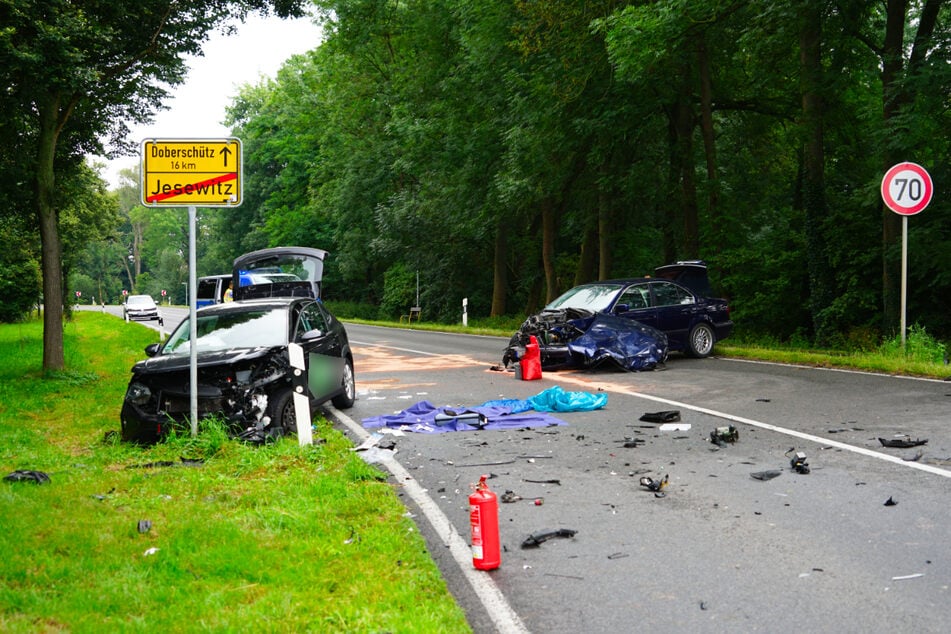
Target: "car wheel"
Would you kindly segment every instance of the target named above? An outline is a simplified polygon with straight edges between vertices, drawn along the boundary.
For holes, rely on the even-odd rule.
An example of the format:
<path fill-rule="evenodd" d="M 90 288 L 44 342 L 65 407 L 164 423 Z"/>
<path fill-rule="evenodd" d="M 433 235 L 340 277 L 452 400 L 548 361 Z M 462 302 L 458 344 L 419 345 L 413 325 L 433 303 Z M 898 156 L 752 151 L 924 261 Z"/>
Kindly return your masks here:
<path fill-rule="evenodd" d="M 332 404 L 339 409 L 348 409 L 352 407 L 355 401 L 355 380 L 352 361 L 346 358 L 343 373 L 342 382 L 343 392 L 332 399 Z"/>
<path fill-rule="evenodd" d="M 715 336 L 711 327 L 705 323 L 697 323 L 691 330 L 688 339 L 688 351 L 691 356 L 698 358 L 704 358 L 710 355 L 713 349 L 715 341 Z"/>
<path fill-rule="evenodd" d="M 271 418 L 270 427 L 281 427 L 285 434 L 296 434 L 297 430 L 296 417 L 296 413 L 293 396 L 293 389 L 289 387 L 280 390 L 274 394 L 269 398 L 266 414 Z"/>

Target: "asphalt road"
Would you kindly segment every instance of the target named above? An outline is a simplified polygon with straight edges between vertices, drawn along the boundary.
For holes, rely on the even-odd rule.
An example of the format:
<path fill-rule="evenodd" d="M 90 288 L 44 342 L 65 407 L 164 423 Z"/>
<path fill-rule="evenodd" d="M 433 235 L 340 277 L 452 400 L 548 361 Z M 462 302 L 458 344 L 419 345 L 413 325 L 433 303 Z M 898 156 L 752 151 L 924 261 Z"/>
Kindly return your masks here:
<path fill-rule="evenodd" d="M 425 399 L 437 406 L 472 406 L 497 398 L 527 398 L 557 384 L 569 391 L 608 392 L 608 405 L 600 411 L 558 415 L 567 425 L 540 429 L 397 435 L 393 483 L 408 505 L 433 555 L 476 632 L 513 631 L 549 632 L 890 631 L 944 632 L 951 621 L 951 547 L 948 540 L 951 515 L 951 385 L 942 382 L 718 359 L 671 358 L 664 370 L 645 373 L 612 371 L 546 373 L 540 381 L 523 381 L 489 368 L 500 361 L 503 339 L 347 325 L 356 356 L 358 401 L 349 412 L 329 411 L 356 443 L 364 439 L 363 418 L 397 412 Z M 524 499 L 499 506 L 503 565 L 493 572 L 474 571 L 458 545 L 469 543 L 468 494 L 483 472 L 497 495 L 509 490 Z M 639 420 L 643 413 L 677 409 L 689 429 L 669 432 Z M 574 537 L 550 539 L 537 548 L 522 549 L 523 539 L 540 530 L 562 528 L 577 531 Z M 722 447 L 709 442 L 712 430 L 733 424 L 740 440 Z M 665 497 L 657 497 L 639 483 L 642 477 L 670 477 Z M 914 449 L 884 448 L 879 440 L 906 437 L 929 441 Z M 805 453 L 811 472 L 802 475 L 791 468 L 791 450 Z M 757 480 L 750 473 L 780 470 L 773 480 Z"/>
<path fill-rule="evenodd" d="M 546 632 L 894 631 L 945 632 L 951 619 L 951 547 L 948 540 L 951 515 L 951 383 L 721 359 L 672 358 L 661 372 L 633 373 L 614 371 L 546 373 L 540 381 L 521 381 L 490 368 L 500 362 L 504 339 L 347 325 L 356 358 L 358 401 L 350 411 L 327 410 L 357 445 L 370 433 L 360 425 L 364 418 L 397 412 L 425 399 L 437 406 L 472 406 L 498 398 L 527 398 L 557 384 L 566 390 L 609 394 L 604 410 L 558 414 L 567 425 L 532 429 L 386 436 L 396 442 L 395 460 L 382 463 L 392 471 L 391 481 L 409 508 L 448 584 L 476 632 Z M 523 499 L 499 506 L 502 566 L 491 573 L 473 570 L 469 551 L 468 498 L 473 483 L 485 472 L 498 496 L 509 490 Z M 677 409 L 688 429 L 668 432 L 639 419 L 643 413 Z M 528 550 L 520 545 L 536 531 L 564 528 L 576 531 L 574 537 L 555 538 Z M 730 424 L 738 428 L 739 441 L 721 447 L 710 442 L 710 431 Z M 670 477 L 663 497 L 657 497 L 639 483 L 642 477 Z M 906 438 L 928 440 L 926 445 L 905 449 L 884 448 L 879 439 Z M 186 309 L 162 308 L 167 332 L 188 314 Z M 805 453 L 811 473 L 796 473 L 789 462 L 796 450 Z M 775 479 L 757 480 L 749 474 L 770 470 L 781 472 Z M 104 309 L 121 316 L 119 306 Z"/>

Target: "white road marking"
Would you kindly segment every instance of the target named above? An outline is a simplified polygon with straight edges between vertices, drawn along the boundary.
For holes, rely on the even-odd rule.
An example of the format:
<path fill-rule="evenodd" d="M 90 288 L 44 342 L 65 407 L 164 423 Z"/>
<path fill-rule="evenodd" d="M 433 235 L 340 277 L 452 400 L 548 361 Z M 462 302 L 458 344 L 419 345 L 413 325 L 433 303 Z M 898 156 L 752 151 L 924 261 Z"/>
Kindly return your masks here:
<path fill-rule="evenodd" d="M 641 393 L 617 384 L 601 384 L 603 390 L 612 391 L 639 398 L 724 419 L 729 421 L 736 422 L 790 436 L 822 445 L 834 447 L 847 451 L 909 468 L 915 469 L 951 479 L 951 471 L 930 465 L 904 460 L 900 457 L 882 453 L 861 447 L 856 446 L 795 430 L 706 408 L 664 398 Z M 590 387 L 590 383 L 566 375 L 558 378 L 562 381 Z"/>
<path fill-rule="evenodd" d="M 486 572 L 477 570 L 473 567 L 471 549 L 436 503 L 400 463 L 395 460 L 388 460 L 380 463 L 386 467 L 418 507 L 440 538 L 448 547 L 460 570 L 469 582 L 499 633 L 504 634 L 528 634 L 528 630 L 492 579 Z M 327 405 L 336 419 L 342 423 L 362 442 L 370 435 L 363 427 L 341 411 Z"/>

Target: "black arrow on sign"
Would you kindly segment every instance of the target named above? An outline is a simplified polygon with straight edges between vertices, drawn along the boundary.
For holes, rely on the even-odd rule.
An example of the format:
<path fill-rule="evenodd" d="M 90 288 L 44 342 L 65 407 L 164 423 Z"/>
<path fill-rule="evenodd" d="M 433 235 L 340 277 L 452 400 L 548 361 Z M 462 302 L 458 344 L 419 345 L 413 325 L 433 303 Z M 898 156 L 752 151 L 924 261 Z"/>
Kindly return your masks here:
<path fill-rule="evenodd" d="M 224 156 L 224 166 L 227 167 L 228 163 L 228 155 L 230 155 L 231 151 L 231 149 L 230 151 L 226 145 L 221 151 L 221 154 L 225 155 Z"/>

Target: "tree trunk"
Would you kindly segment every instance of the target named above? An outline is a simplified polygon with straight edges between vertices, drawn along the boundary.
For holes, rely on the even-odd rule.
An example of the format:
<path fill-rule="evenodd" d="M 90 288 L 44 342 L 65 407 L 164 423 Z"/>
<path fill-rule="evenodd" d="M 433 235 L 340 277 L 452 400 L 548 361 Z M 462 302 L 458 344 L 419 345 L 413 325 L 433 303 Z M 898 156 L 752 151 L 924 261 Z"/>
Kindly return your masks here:
<path fill-rule="evenodd" d="M 822 342 L 828 333 L 823 315 L 824 311 L 834 299 L 833 283 L 822 226 L 827 214 L 827 207 L 824 186 L 824 148 L 821 45 L 822 26 L 821 19 L 821 7 L 807 0 L 801 7 L 800 38 L 800 90 L 802 106 L 802 119 L 801 124 L 804 139 L 802 200 L 805 217 L 806 241 L 810 290 L 809 308 L 817 341 Z"/>
<path fill-rule="evenodd" d="M 500 216 L 497 221 L 495 235 L 493 261 L 493 286 L 492 303 L 489 315 L 493 317 L 505 315 L 506 310 L 506 294 L 508 281 L 507 258 L 508 260 L 507 239 L 508 225 Z"/>
<path fill-rule="evenodd" d="M 547 197 L 541 201 L 542 231 L 542 255 L 546 286 L 546 304 L 550 302 L 557 297 L 559 293 L 554 260 L 555 256 L 555 240 L 557 235 L 556 224 L 556 206 L 551 198 Z"/>
<path fill-rule="evenodd" d="M 599 243 L 598 226 L 598 218 L 597 213 L 587 215 L 585 221 L 585 228 L 580 247 L 580 255 L 574 281 L 575 286 L 592 281 L 596 278 L 598 270 L 598 247 Z"/>
<path fill-rule="evenodd" d="M 64 370 L 63 299 L 63 285 L 61 261 L 61 246 L 58 228 L 58 214 L 53 203 L 55 182 L 54 171 L 54 158 L 58 133 L 57 108 L 50 104 L 40 104 L 38 108 L 40 125 L 36 166 L 36 205 L 42 248 L 44 319 L 43 354 L 43 368 L 45 372 Z"/>
<path fill-rule="evenodd" d="M 697 51 L 700 80 L 701 130 L 703 140 L 706 163 L 708 198 L 708 206 L 707 213 L 711 230 L 712 239 L 710 245 L 713 251 L 718 254 L 724 245 L 724 240 L 721 234 L 723 230 L 719 209 L 719 195 L 720 191 L 718 175 L 714 128 L 712 113 L 712 85 L 708 51 L 706 46 L 704 33 L 698 35 Z"/>
<path fill-rule="evenodd" d="M 926 0 L 917 19 L 917 28 L 911 49 L 907 69 L 904 64 L 905 45 L 904 36 L 909 0 L 886 0 L 886 27 L 882 52 L 882 64 L 881 81 L 883 89 L 882 107 L 885 129 L 891 128 L 892 122 L 901 112 L 903 107 L 912 102 L 914 96 L 908 92 L 912 88 L 902 87 L 902 74 L 914 75 L 927 58 L 927 52 L 932 44 L 939 13 L 946 0 Z M 882 280 L 883 326 L 886 333 L 897 331 L 901 318 L 900 290 L 901 285 L 899 248 L 902 222 L 900 216 L 887 208 L 883 203 L 881 207 L 882 219 Z M 885 149 L 883 158 L 882 175 L 894 165 L 906 159 L 903 150 Z"/>
<path fill-rule="evenodd" d="M 612 244 L 613 224 L 612 202 L 607 193 L 601 193 L 599 203 L 598 226 L 598 247 L 599 257 L 598 280 L 611 279 L 613 266 L 613 249 Z"/>
<path fill-rule="evenodd" d="M 886 128 L 899 111 L 902 101 L 897 83 L 901 75 L 903 64 L 904 31 L 907 8 L 907 0 L 887 0 L 886 30 L 884 41 L 882 66 L 883 106 L 883 117 Z M 883 203 L 881 207 L 882 219 L 882 280 L 883 326 L 886 333 L 896 330 L 900 323 L 900 260 L 895 254 L 895 246 L 899 243 L 901 222 L 898 215 L 887 208 Z M 894 154 L 886 149 L 884 158 L 883 173 L 894 164 L 898 162 Z"/>
<path fill-rule="evenodd" d="M 675 123 L 677 135 L 680 183 L 681 189 L 681 202 L 683 222 L 683 235 L 682 246 L 684 254 L 687 258 L 699 258 L 699 228 L 696 183 L 694 174 L 695 166 L 693 152 L 693 133 L 695 126 L 695 117 L 690 104 L 686 86 L 683 93 L 676 107 L 676 116 Z"/>

